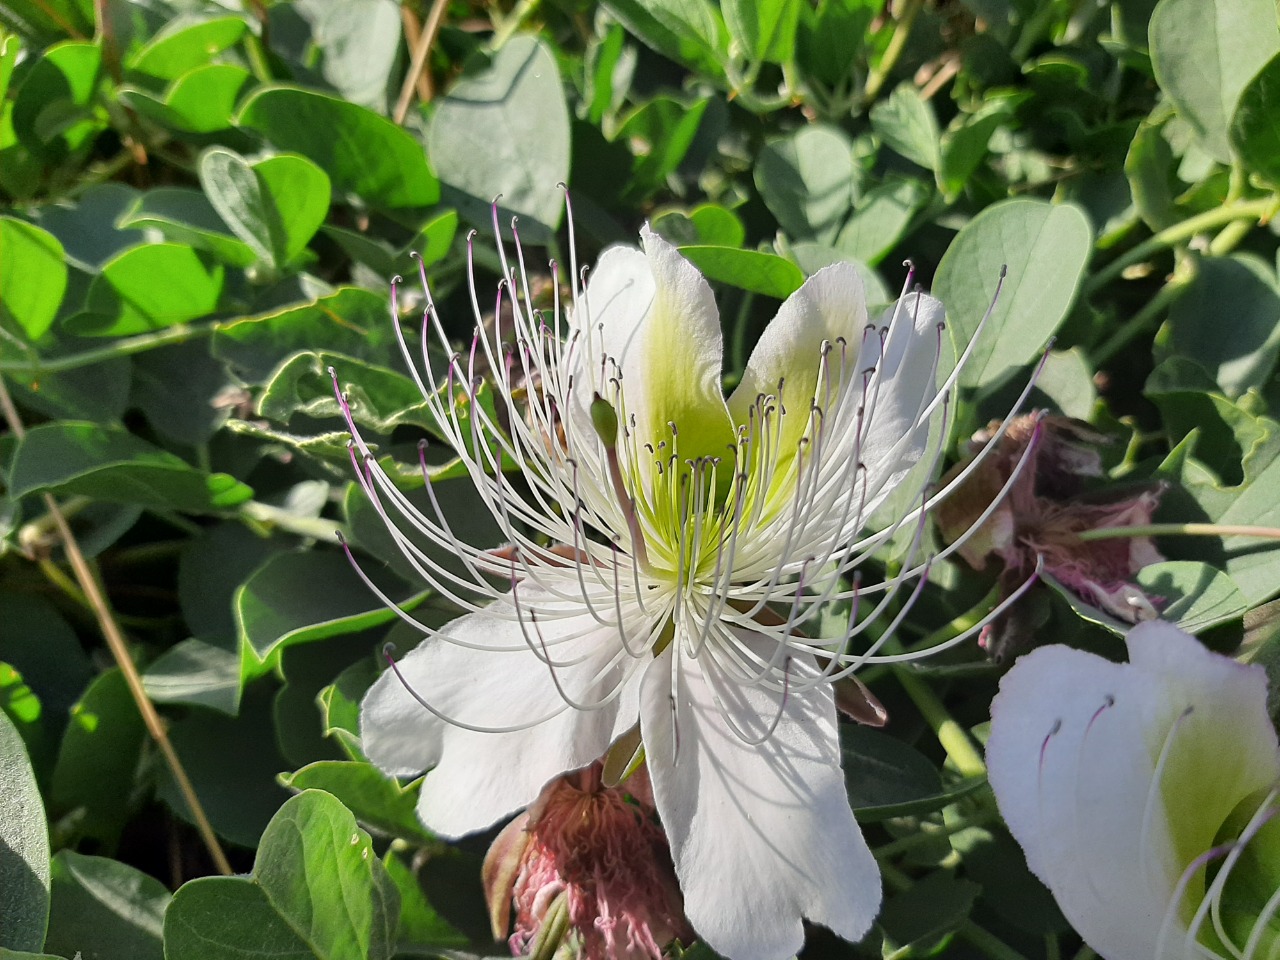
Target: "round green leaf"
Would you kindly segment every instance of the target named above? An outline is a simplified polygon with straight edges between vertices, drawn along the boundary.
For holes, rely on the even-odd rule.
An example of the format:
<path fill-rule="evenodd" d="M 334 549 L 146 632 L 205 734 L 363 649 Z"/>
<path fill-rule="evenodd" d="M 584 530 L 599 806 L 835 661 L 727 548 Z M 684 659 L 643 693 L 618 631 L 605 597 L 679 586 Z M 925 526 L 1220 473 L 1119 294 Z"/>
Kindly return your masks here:
<path fill-rule="evenodd" d="M 338 190 L 354 194 L 371 205 L 392 209 L 429 206 L 439 200 L 439 183 L 428 168 L 424 149 L 408 132 L 364 107 L 327 95 L 291 87 L 275 86 L 256 90 L 242 109 L 235 123 L 261 135 L 280 150 L 296 152 L 312 160 L 327 173 Z"/>
<path fill-rule="evenodd" d="M 312 23 L 312 41 L 320 51 L 319 70 L 327 81 L 349 101 L 386 114 L 389 80 L 394 73 L 398 81 L 401 68 L 396 59 L 402 39 L 402 24 L 399 5 L 393 0 L 345 0 L 337 4 L 326 0 L 305 0 L 293 5 L 299 15 Z"/>
<path fill-rule="evenodd" d="M 38 492 L 81 494 L 98 499 L 164 509 L 215 512 L 233 507 L 252 497 L 252 490 L 229 475 L 198 470 L 173 454 L 152 445 L 120 428 L 91 423 L 62 421 L 38 425 L 30 429 L 13 454 L 9 477 L 9 495 L 15 498 Z"/>
<path fill-rule="evenodd" d="M 760 151 L 754 169 L 754 180 L 763 200 L 785 231 L 795 240 L 829 243 L 835 236 L 852 205 L 852 193 L 856 171 L 851 143 L 839 128 L 817 124 L 802 127 L 788 136 L 769 141 Z"/>
<path fill-rule="evenodd" d="M 83 855 L 64 849 L 53 860 L 52 900 L 46 949 L 65 957 L 74 957 L 78 952 L 106 960 L 164 960 L 161 936 L 162 918 L 170 899 L 169 893 L 159 881 L 126 864 L 109 858 Z"/>
<path fill-rule="evenodd" d="M 236 593 L 234 603 L 243 649 L 261 664 L 267 664 L 286 645 L 316 641 L 337 635 L 353 633 L 394 619 L 395 613 L 384 606 L 359 579 L 342 553 L 313 551 L 306 553 L 286 553 L 273 556 L 247 579 Z M 406 593 L 404 583 L 374 570 L 369 571 L 394 598 Z M 325 589 L 317 594 L 315 584 L 325 583 Z"/>
<path fill-rule="evenodd" d="M 320 789 L 340 799 L 363 823 L 384 834 L 407 839 L 424 846 L 433 843 L 436 838 L 425 829 L 416 814 L 418 789 L 401 787 L 398 781 L 384 774 L 370 763 L 354 761 L 321 760 L 313 762 L 293 773 L 280 776 L 282 784 L 292 790 Z"/>
<path fill-rule="evenodd" d="M 67 270 L 62 246 L 56 238 L 41 228 L 10 217 L 0 217 L 0 321 L 15 326 L 31 341 L 37 340 L 48 330 L 62 301 L 67 284 Z"/>
<path fill-rule="evenodd" d="M 211 313 L 216 309 L 222 289 L 224 271 L 221 265 L 207 266 L 190 246 L 163 242 L 131 248 L 106 264 L 90 286 L 86 300 L 86 311 L 68 319 L 66 326 L 70 332 L 86 336 L 128 336 L 187 322 Z"/>
<path fill-rule="evenodd" d="M 708 245 L 690 245 L 677 248 L 682 255 L 710 280 L 721 282 L 770 297 L 784 299 L 801 286 L 805 276 L 793 262 L 767 252 Z"/>
<path fill-rule="evenodd" d="M 1251 388 L 1264 389 L 1270 381 L 1280 350 L 1280 293 L 1271 266 L 1251 254 L 1237 254 L 1227 257 L 1204 257 L 1197 261 L 1194 278 L 1170 308 L 1168 321 L 1158 348 L 1161 358 L 1167 354 L 1184 357 L 1200 365 L 1212 376 L 1227 397 L 1236 398 Z M 1211 316 L 1230 324 L 1230 336 L 1224 336 L 1222 324 L 1205 322 Z"/>
<path fill-rule="evenodd" d="M 167 187 L 148 190 L 117 220 L 121 228 L 156 229 L 169 240 L 209 251 L 220 260 L 233 266 L 244 267 L 254 263 L 256 253 L 246 243 L 231 234 L 226 223 L 202 191 L 180 187 Z"/>
<path fill-rule="evenodd" d="M 252 77 L 248 70 L 234 64 L 208 64 L 183 75 L 173 82 L 163 99 L 145 91 L 129 88 L 122 89 L 119 95 L 122 100 L 149 119 L 176 132 L 200 134 L 222 131 L 231 126 L 231 116 L 241 92 Z"/>
<path fill-rule="evenodd" d="M 1230 139 L 1241 159 L 1250 169 L 1264 177 L 1273 184 L 1280 185 L 1280 53 L 1272 58 L 1242 91 L 1230 127 Z"/>
<path fill-rule="evenodd" d="M 205 153 L 200 162 L 201 183 L 210 202 L 233 232 L 245 242 L 266 263 L 278 270 L 283 269 L 302 252 L 327 215 L 330 196 L 330 180 L 315 164 L 301 156 L 285 154 L 250 164 L 233 151 L 217 148 Z"/>
<path fill-rule="evenodd" d="M 304 960 L 389 959 L 394 952 L 399 898 L 368 837 L 338 800 L 319 790 L 307 790 L 285 803 L 264 831 L 251 878 L 205 878 L 189 882 L 178 891 L 165 917 L 164 938 L 166 960 Z"/>
<path fill-rule="evenodd" d="M 500 194 L 502 207 L 553 232 L 565 208 L 561 184 L 568 181 L 570 160 L 569 117 L 557 64 L 548 46 L 531 36 L 517 36 L 500 49 L 484 72 L 462 77 L 438 104 L 429 129 L 428 142 L 431 159 L 442 181 L 483 205 Z"/>
<path fill-rule="evenodd" d="M 222 17 L 183 27 L 177 20 L 178 29 L 165 29 L 129 59 L 127 66 L 132 71 L 164 81 L 173 80 L 198 67 L 208 64 L 211 58 L 237 43 L 247 30 L 247 23 L 239 17 Z"/>
<path fill-rule="evenodd" d="M 50 852 L 44 808 L 22 737 L 6 715 L 0 710 L 0 782 L 5 786 L 0 792 L 0 915 L 5 921 L 0 927 L 0 946 L 18 950 L 39 950 L 44 942 L 50 895 Z"/>
<path fill-rule="evenodd" d="M 13 131 L 26 146 L 41 156 L 56 157 L 81 146 L 102 127 L 102 119 L 92 108 L 102 68 L 102 52 L 98 45 L 88 42 L 68 41 L 53 46 L 42 52 L 18 88 L 13 101 L 12 118 Z"/>
<path fill-rule="evenodd" d="M 1035 358 L 1069 310 L 1091 251 L 1091 231 L 1085 214 L 1073 204 L 1052 205 L 1039 200 L 1017 199 L 1000 202 L 985 209 L 961 230 L 944 255 L 935 276 L 933 292 L 942 302 L 961 342 L 969 341 L 995 295 L 1003 265 L 1008 272 L 993 312 L 960 379 L 967 386 L 994 386 L 1007 374 Z"/>
<path fill-rule="evenodd" d="M 1161 0 L 1150 17 L 1149 36 L 1152 64 L 1158 84 L 1199 137 L 1203 148 L 1214 158 L 1225 163 L 1231 160 L 1228 130 L 1239 96 L 1252 77 L 1280 50 L 1280 29 L 1277 25 L 1275 4 L 1269 0 Z"/>
<path fill-rule="evenodd" d="M 95 838 L 107 849 L 114 849 L 130 810 L 130 801 L 146 731 L 123 674 L 116 668 L 98 676 L 71 711 L 69 723 L 61 744 L 52 779 L 52 801 L 62 811 L 79 811 L 76 822 L 79 835 Z"/>
<path fill-rule="evenodd" d="M 924 201 L 928 192 L 923 183 L 917 180 L 891 179 L 868 191 L 858 202 L 856 210 L 840 232 L 835 242 L 836 247 L 856 259 L 872 265 L 876 264 L 898 243 L 917 209 Z"/>

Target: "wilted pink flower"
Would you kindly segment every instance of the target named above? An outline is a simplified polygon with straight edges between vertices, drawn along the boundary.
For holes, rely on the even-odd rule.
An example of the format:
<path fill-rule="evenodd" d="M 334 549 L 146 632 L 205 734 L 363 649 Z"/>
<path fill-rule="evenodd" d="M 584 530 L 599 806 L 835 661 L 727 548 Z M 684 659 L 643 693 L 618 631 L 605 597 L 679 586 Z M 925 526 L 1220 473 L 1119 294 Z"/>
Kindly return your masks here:
<path fill-rule="evenodd" d="M 659 960 L 665 946 L 678 937 L 687 942 L 694 937 L 683 914 L 682 901 L 666 838 L 657 824 L 647 773 L 642 766 L 620 788 L 603 785 L 601 763 L 551 781 L 532 806 L 502 830 L 486 857 L 483 874 L 495 938 L 506 937 L 511 906 L 515 907 L 515 928 L 508 939 L 514 955 L 524 954 L 543 937 L 563 938 L 577 947 L 577 956 L 591 960 Z"/>
<path fill-rule="evenodd" d="M 1128 580 L 1143 567 L 1164 559 L 1147 536 L 1081 540 L 1081 532 L 1106 527 L 1150 525 L 1164 486 L 1143 489 L 1127 497 L 1101 502 L 1085 493 L 1085 479 L 1102 475 L 1101 459 L 1094 447 L 1107 439 L 1082 422 L 1065 417 L 1030 414 L 1010 421 L 996 451 L 985 458 L 952 496 L 934 511 L 941 534 L 951 541 L 961 537 L 1007 486 L 1007 493 L 976 532 L 963 542 L 958 551 L 972 567 L 981 571 L 993 556 L 1001 560 L 1001 593 L 1009 596 L 1041 563 L 1043 571 L 1086 602 L 1129 624 L 1154 618 L 1158 601 Z M 1030 631 L 1010 628 L 1027 612 L 1015 606 L 985 626 L 979 643 L 999 660 L 1006 642 Z M 998 421 L 974 436 L 970 448 L 976 451 L 989 442 L 999 427 Z"/>

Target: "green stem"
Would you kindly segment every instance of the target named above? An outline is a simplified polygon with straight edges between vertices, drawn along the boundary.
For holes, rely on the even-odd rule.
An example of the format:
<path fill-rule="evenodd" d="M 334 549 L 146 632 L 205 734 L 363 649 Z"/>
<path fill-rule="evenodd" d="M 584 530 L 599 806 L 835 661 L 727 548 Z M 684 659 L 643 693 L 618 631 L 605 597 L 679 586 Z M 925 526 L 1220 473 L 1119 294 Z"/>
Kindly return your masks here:
<path fill-rule="evenodd" d="M 1277 202 L 1275 196 L 1225 205 L 1192 217 L 1159 232 L 1110 263 L 1087 281 L 1084 286 L 1085 296 L 1091 295 L 1124 272 L 1127 268 L 1148 258 L 1154 254 L 1188 240 L 1200 233 L 1220 227 L 1237 220 L 1260 220 L 1268 218 L 1275 210 Z"/>
<path fill-rule="evenodd" d="M 180 324 L 157 331 L 115 341 L 107 346 L 51 359 L 0 360 L 0 373 L 10 373 L 27 376 L 65 372 L 111 359 L 174 344 L 182 343 L 212 334 L 221 321 L 214 321 L 196 325 Z"/>
<path fill-rule="evenodd" d="M 508 16 L 497 26 L 492 41 L 492 49 L 498 50 L 515 34 L 524 23 L 537 9 L 540 5 L 540 0 L 521 0 Z"/>
<path fill-rule="evenodd" d="M 948 837 L 974 827 L 982 827 L 998 818 L 994 806 L 985 805 L 975 809 L 974 815 L 959 818 L 943 826 L 935 826 L 923 820 L 920 831 L 888 843 L 876 849 L 874 854 L 878 860 L 887 860 L 924 845 L 934 840 Z"/>
<path fill-rule="evenodd" d="M 1280 539 L 1280 528 L 1254 525 L 1236 525 L 1205 523 L 1161 523 L 1137 526 L 1106 527 L 1084 531 L 1078 534 L 1080 540 L 1085 541 L 1129 537 L 1176 535 L 1226 537 L 1251 537 L 1267 539 Z"/>
<path fill-rule="evenodd" d="M 967 778 L 986 777 L 985 762 L 962 726 L 952 718 L 944 705 L 929 685 L 908 666 L 895 667 L 894 673 L 899 682 L 931 728 L 942 747 L 961 775 Z"/>
<path fill-rule="evenodd" d="M 1190 282 L 1194 274 L 1191 270 L 1191 275 L 1186 277 L 1177 276 L 1164 285 L 1152 300 L 1136 314 L 1122 324 L 1118 330 L 1101 346 L 1091 353 L 1090 358 L 1092 365 L 1096 368 L 1109 361 L 1133 340 L 1145 331 L 1149 324 L 1160 317 L 1172 302 L 1178 298 Z"/>
<path fill-rule="evenodd" d="M 317 517 L 299 516 L 279 507 L 255 501 L 250 501 L 239 507 L 239 513 L 244 517 L 254 522 L 316 540 L 331 543 L 340 543 L 338 532 L 340 525 L 335 521 Z"/>
<path fill-rule="evenodd" d="M 1224 256 L 1232 250 L 1253 230 L 1254 226 L 1250 221 L 1242 220 L 1232 222 L 1222 229 L 1219 233 L 1210 243 L 1208 251 L 1211 256 Z"/>
<path fill-rule="evenodd" d="M 923 0 L 905 0 L 901 14 L 898 19 L 892 36 L 879 63 L 870 71 L 864 90 L 863 103 L 864 107 L 877 97 L 904 50 L 915 20 L 923 4 Z"/>

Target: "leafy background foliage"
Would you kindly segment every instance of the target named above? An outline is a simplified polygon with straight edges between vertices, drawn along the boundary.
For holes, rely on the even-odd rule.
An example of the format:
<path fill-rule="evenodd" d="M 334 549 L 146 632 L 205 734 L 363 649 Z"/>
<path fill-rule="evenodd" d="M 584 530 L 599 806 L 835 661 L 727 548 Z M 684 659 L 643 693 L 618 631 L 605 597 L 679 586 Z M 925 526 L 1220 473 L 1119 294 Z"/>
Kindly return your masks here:
<path fill-rule="evenodd" d="M 353 575 L 334 540 L 341 529 L 383 589 L 431 621 L 453 615 L 443 598 L 423 594 L 354 485 L 327 369 L 335 366 L 379 452 L 412 490 L 418 440 L 434 427 L 398 357 L 388 320 L 390 275 L 412 274 L 417 250 L 453 334 L 470 335 L 466 236 L 472 230 L 481 303 L 495 279 L 494 226 L 517 216 L 538 295 L 550 300 L 548 257 L 568 263 L 563 182 L 571 183 L 580 264 L 649 221 L 715 282 L 725 324 L 729 384 L 777 303 L 824 263 L 854 261 L 881 302 L 903 283 L 905 257 L 945 303 L 958 341 L 975 328 L 1006 264 L 1009 276 L 954 407 L 953 449 L 1006 406 L 1048 349 L 1033 402 L 1088 420 L 1115 438 L 1106 465 L 1117 485 L 1168 481 L 1161 521 L 1280 525 L 1278 243 L 1268 221 L 1280 206 L 1280 32 L 1270 0 L 723 0 L 521 0 L 517 5 L 379 0 L 5 0 L 0 7 L 0 371 L 28 432 L 0 435 L 0 957 L 188 958 L 457 956 L 503 952 L 490 941 L 477 874 L 485 837 L 450 847 L 427 835 L 412 814 L 416 787 L 387 781 L 362 758 L 354 723 L 384 640 L 415 641 Z M 893 715 L 888 731 L 848 730 L 849 793 L 881 859 L 890 896 L 874 934 L 856 948 L 815 930 L 803 956 L 1069 957 L 1080 945 L 997 819 L 977 748 L 999 672 L 971 643 L 916 670 L 879 668 L 865 674 Z M 1161 540 L 1169 560 L 1139 578 L 1168 601 L 1165 613 L 1217 646 L 1277 667 L 1280 554 L 1240 537 Z M 243 875 L 218 878 L 185 799 L 65 562 L 44 494 L 59 502 L 126 632 L 127 650 L 232 867 Z M 984 602 L 990 576 L 941 562 L 899 639 L 943 638 Z M 1037 635 L 1118 655 L 1113 623 L 1077 601 L 1042 590 Z M 458 534 L 496 541 L 448 461 L 431 464 Z M 407 318 L 422 307 L 410 284 L 400 302 Z"/>

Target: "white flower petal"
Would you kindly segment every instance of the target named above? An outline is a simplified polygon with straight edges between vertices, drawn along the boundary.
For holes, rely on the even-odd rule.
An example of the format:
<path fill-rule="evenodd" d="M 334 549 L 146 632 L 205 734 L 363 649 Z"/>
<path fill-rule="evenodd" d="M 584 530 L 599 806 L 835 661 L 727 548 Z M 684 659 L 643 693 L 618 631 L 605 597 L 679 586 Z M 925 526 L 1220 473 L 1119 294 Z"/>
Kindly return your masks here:
<path fill-rule="evenodd" d="M 620 371 L 626 417 L 635 417 L 634 433 L 640 444 L 670 439 L 670 421 L 677 425 L 681 458 L 724 454 L 735 438 L 721 388 L 723 342 L 718 312 L 710 287 L 700 273 L 669 244 L 646 226 L 642 231 L 644 253 L 619 246 L 606 251 L 588 282 L 585 307 L 574 315 L 586 342 L 576 353 L 580 391 L 593 390 L 613 400 L 608 381 L 616 372 L 601 362 L 606 357 L 615 362 Z"/>
<path fill-rule="evenodd" d="M 871 925 L 882 898 L 878 869 L 849 808 L 842 774 L 832 690 L 826 683 L 787 697 L 775 732 L 760 745 L 744 742 L 726 721 L 727 713 L 744 736 L 758 739 L 775 719 L 780 697 L 757 687 L 744 687 L 724 675 L 706 658 L 681 657 L 673 684 L 679 638 L 646 670 L 642 687 L 641 724 L 655 800 L 669 839 L 689 921 L 710 947 L 734 960 L 780 960 L 798 951 L 804 939 L 801 917 L 826 925 L 845 939 L 858 940 Z M 793 656 L 791 674 L 798 685 L 817 669 L 806 657 Z M 774 648 L 762 638 L 742 636 L 742 641 L 763 656 Z"/>
<path fill-rule="evenodd" d="M 1164 622 L 1136 626 L 1128 635 L 1130 664 L 1118 664 L 1062 645 L 1042 648 L 1023 658 L 1004 679 L 992 707 L 992 732 L 987 748 L 990 779 L 1003 816 L 1026 853 L 1028 864 L 1052 891 L 1066 916 L 1095 951 L 1108 960 L 1149 960 L 1162 945 L 1168 957 L 1201 956 L 1184 946 L 1185 931 L 1203 892 L 1203 876 L 1195 878 L 1179 908 L 1169 907 L 1181 877 L 1191 863 L 1212 847 L 1220 825 L 1243 798 L 1280 777 L 1276 736 L 1265 711 L 1265 672 L 1209 652 L 1198 641 Z M 1161 943 L 1161 929 L 1168 916 L 1172 924 Z"/>
<path fill-rule="evenodd" d="M 923 454 L 928 440 L 929 423 L 920 421 L 921 413 L 937 394 L 937 369 L 945 310 L 941 302 L 925 294 L 910 293 L 880 317 L 880 326 L 891 329 L 882 349 L 879 338 L 867 337 L 858 360 L 859 370 L 877 366 L 877 375 L 865 400 L 867 424 L 857 453 L 867 469 L 868 504 L 863 511 L 868 515 L 900 483 Z M 896 312 L 901 312 L 896 323 L 892 322 Z"/>
<path fill-rule="evenodd" d="M 760 395 L 780 395 L 788 410 L 779 444 L 784 454 L 793 452 L 809 421 L 810 402 L 814 399 L 822 360 L 823 342 L 830 344 L 837 360 L 842 341 L 854 356 L 859 348 L 868 320 L 864 286 L 854 265 L 840 262 L 817 271 L 785 301 L 760 338 L 749 359 L 740 382 L 727 402 L 735 424 L 748 425 L 751 409 Z"/>
<path fill-rule="evenodd" d="M 533 801 L 549 778 L 598 760 L 614 738 L 634 726 L 638 712 L 639 671 L 634 660 L 621 649 L 616 627 L 601 625 L 587 612 L 558 619 L 540 618 L 536 627 L 547 647 L 545 655 L 533 627 L 512 620 L 510 600 L 500 600 L 483 611 L 459 618 L 444 629 L 448 638 L 473 646 L 462 646 L 443 638 L 427 639 L 397 664 L 404 682 L 388 669 L 367 693 L 361 709 L 361 740 L 368 758 L 388 773 L 407 776 L 434 766 L 422 785 L 418 811 L 426 827 L 444 837 L 457 837 L 485 827 Z M 414 699 L 405 683 L 440 713 L 464 724 L 485 728 L 523 727 L 505 733 L 470 730 L 439 719 Z M 555 681 L 578 703 L 597 703 L 623 683 L 622 693 L 598 710 L 579 710 L 565 704 Z M 521 589 L 520 603 L 526 615 L 547 597 L 531 587 Z M 540 648 L 536 654 L 527 646 L 526 635 Z M 558 664 L 553 677 L 546 658 Z"/>

